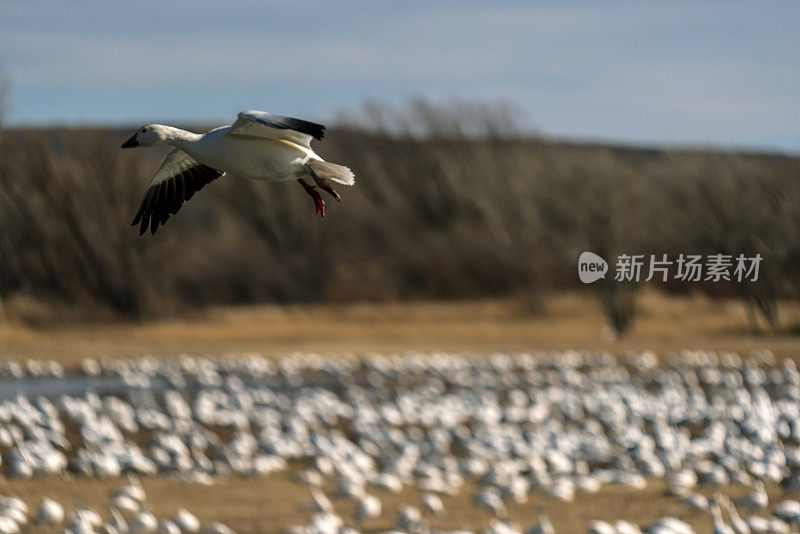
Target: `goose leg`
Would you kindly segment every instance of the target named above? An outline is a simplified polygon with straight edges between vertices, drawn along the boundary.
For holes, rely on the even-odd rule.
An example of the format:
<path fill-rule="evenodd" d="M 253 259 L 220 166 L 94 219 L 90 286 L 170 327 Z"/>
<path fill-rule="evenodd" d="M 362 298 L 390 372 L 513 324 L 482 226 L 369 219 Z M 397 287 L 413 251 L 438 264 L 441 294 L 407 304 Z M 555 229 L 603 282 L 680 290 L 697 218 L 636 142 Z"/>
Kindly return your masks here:
<path fill-rule="evenodd" d="M 313 200 L 315 205 L 316 213 L 319 214 L 323 217 L 325 216 L 325 205 L 323 200 L 320 195 L 315 186 L 312 186 L 306 183 L 304 179 L 301 178 L 297 180 L 303 187 L 307 193 L 311 196 Z"/>
<path fill-rule="evenodd" d="M 339 202 L 341 202 L 341 198 L 339 194 L 330 186 L 328 181 L 319 177 L 311 168 L 312 167 L 307 167 L 310 174 L 318 186 L 323 190 L 327 192 L 335 198 Z"/>

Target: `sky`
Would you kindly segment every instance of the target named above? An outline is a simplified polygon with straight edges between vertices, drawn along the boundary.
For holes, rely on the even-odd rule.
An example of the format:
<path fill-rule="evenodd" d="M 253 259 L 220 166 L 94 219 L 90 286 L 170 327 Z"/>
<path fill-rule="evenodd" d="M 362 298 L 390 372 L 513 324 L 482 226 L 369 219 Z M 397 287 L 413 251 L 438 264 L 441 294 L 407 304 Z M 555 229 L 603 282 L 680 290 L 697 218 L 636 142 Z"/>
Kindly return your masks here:
<path fill-rule="evenodd" d="M 0 70 L 9 82 L 9 124 L 71 124 L 171 122 L 230 122 L 241 109 L 258 109 L 325 122 L 368 101 L 399 105 L 419 95 L 440 103 L 455 98 L 484 103 L 509 102 L 521 111 L 525 127 L 555 137 L 643 144 L 694 144 L 800 152 L 800 2 L 677 1 L 463 1 L 309 0 L 280 1 L 142 0 L 129 1 L 0 0 Z"/>

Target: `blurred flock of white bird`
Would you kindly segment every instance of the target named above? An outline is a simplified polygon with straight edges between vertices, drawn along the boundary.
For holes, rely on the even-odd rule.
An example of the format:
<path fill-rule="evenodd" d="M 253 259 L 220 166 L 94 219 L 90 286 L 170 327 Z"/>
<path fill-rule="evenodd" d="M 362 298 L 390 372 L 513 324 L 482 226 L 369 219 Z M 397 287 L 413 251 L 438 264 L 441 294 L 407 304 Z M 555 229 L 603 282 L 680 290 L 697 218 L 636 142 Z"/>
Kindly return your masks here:
<path fill-rule="evenodd" d="M 106 518 L 93 509 L 76 506 L 68 513 L 58 501 L 44 497 L 34 510 L 27 503 L 14 496 L 0 496 L 0 533 L 23 533 L 26 525 L 51 526 L 56 531 L 75 534 L 91 534 L 97 532 L 112 534 L 144 534 L 148 533 L 171 534 L 191 533 L 204 534 L 233 534 L 233 530 L 220 523 L 213 522 L 203 526 L 195 515 L 184 509 L 179 509 L 172 518 L 158 519 L 148 511 L 145 491 L 136 479 L 111 494 Z"/>
<path fill-rule="evenodd" d="M 430 526 L 443 510 L 442 496 L 474 491 L 474 505 L 491 511 L 495 519 L 485 525 L 465 525 L 459 532 L 548 534 L 555 532 L 544 508 L 533 524 L 517 525 L 506 515 L 508 502 L 525 503 L 534 492 L 567 503 L 612 485 L 643 490 L 651 479 L 662 479 L 671 494 L 681 496 L 684 506 L 714 518 L 714 533 L 796 533 L 800 525 L 800 502 L 788 498 L 800 489 L 800 373 L 792 360 L 777 362 L 768 351 L 746 356 L 695 351 L 657 357 L 653 352 L 622 355 L 575 352 L 479 355 L 421 354 L 322 357 L 305 354 L 273 360 L 254 354 L 166 359 L 84 360 L 79 370 L 66 370 L 54 361 L 0 362 L 0 476 L 29 478 L 45 475 L 130 478 L 130 483 L 111 496 L 108 510 L 65 509 L 56 495 L 39 503 L 26 503 L 12 496 L 0 496 L 0 534 L 23 532 L 27 524 L 43 522 L 64 533 L 232 532 L 219 522 L 204 526 L 186 509 L 169 519 L 152 516 L 137 477 L 170 476 L 192 483 L 214 484 L 217 476 L 263 476 L 292 469 L 299 484 L 308 484 L 307 525 L 285 526 L 291 534 L 354 534 L 363 522 L 385 514 L 376 490 L 400 492 L 407 485 L 421 490 L 422 500 L 402 505 L 392 521 L 396 533 L 444 532 Z M 695 531 L 677 517 L 666 516 L 650 524 L 591 522 L 585 532 L 600 534 L 683 534 Z M 751 493 L 733 502 L 720 491 L 732 483 L 751 487 Z M 331 501 L 352 500 L 352 514 L 336 513 Z M 786 495 L 771 503 L 765 487 L 779 485 Z"/>

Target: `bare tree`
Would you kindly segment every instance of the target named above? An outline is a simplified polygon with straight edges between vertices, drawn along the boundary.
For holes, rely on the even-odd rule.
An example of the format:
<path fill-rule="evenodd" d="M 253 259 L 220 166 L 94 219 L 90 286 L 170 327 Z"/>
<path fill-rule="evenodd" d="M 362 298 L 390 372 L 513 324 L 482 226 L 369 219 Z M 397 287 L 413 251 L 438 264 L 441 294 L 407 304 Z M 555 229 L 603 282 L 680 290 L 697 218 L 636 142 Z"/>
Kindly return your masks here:
<path fill-rule="evenodd" d="M 318 149 L 324 158 L 346 162 L 358 175 L 358 186 L 343 192 L 343 205 L 332 204 L 324 222 L 315 216 L 307 198 L 291 184 L 272 185 L 229 178 L 203 190 L 153 239 L 127 227 L 142 190 L 163 156 L 159 151 L 124 151 L 117 148 L 130 131 L 100 130 L 18 129 L 0 136 L 0 293 L 10 310 L 17 296 L 50 303 L 138 316 L 218 303 L 461 298 L 514 295 L 536 311 L 541 296 L 578 287 L 574 261 L 582 251 L 594 251 L 609 261 L 623 253 L 760 254 L 764 259 L 758 284 L 663 284 L 665 290 L 680 292 L 695 289 L 726 298 L 743 294 L 755 315 L 777 324 L 776 302 L 800 296 L 800 181 L 800 158 L 763 154 L 661 150 L 561 143 L 533 136 L 512 135 L 513 117 L 501 108 L 456 102 L 441 109 L 417 102 L 416 111 L 368 106 L 364 114 L 376 127 L 359 130 L 353 123 L 332 133 Z M 610 282 L 593 284 L 611 327 L 622 336 L 635 319 L 637 286 Z"/>
<path fill-rule="evenodd" d="M 472 101 L 456 98 L 443 102 L 435 102 L 423 97 L 413 97 L 400 107 L 384 103 L 369 101 L 356 110 L 344 110 L 339 113 L 337 123 L 342 127 L 359 129 L 382 135 L 440 140 L 459 138 L 488 139 L 503 139 L 516 138 L 532 133 L 525 127 L 523 111 L 511 103 L 502 100 L 490 102 Z"/>

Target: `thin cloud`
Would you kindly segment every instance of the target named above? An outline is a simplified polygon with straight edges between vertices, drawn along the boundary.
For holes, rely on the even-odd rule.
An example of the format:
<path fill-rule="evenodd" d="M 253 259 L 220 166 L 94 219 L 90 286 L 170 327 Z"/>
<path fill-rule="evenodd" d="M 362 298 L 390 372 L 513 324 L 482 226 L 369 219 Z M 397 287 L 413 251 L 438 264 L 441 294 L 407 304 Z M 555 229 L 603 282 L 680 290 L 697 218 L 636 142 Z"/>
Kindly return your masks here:
<path fill-rule="evenodd" d="M 194 119 L 203 105 L 213 116 L 241 104 L 271 104 L 330 116 L 365 99 L 394 102 L 416 95 L 512 100 L 528 113 L 534 127 L 557 135 L 603 137 L 651 142 L 676 141 L 776 146 L 796 150 L 796 124 L 800 124 L 800 35 L 796 30 L 800 6 L 794 3 L 696 2 L 643 3 L 615 2 L 451 2 L 390 4 L 370 2 L 239 3 L 235 10 L 223 2 L 204 2 L 68 3 L 39 0 L 24 3 L 0 2 L 5 16 L 0 23 L 0 64 L 14 82 L 12 121 L 113 120 L 119 117 L 150 117 L 170 102 L 171 118 Z M 83 95 L 95 102 L 78 102 L 67 111 L 54 103 Z M 125 109 L 113 111 L 124 94 Z"/>

